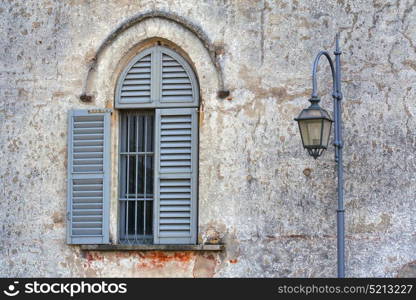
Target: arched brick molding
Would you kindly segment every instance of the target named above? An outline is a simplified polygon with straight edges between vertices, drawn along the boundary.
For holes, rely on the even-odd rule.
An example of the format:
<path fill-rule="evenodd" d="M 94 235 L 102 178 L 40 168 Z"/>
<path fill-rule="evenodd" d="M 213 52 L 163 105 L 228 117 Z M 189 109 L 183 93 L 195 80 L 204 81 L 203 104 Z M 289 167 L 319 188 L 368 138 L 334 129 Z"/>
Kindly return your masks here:
<path fill-rule="evenodd" d="M 191 60 L 191 64 L 198 65 L 197 60 L 193 58 L 193 52 L 185 40 L 192 40 L 197 43 L 199 47 L 191 47 L 197 52 L 204 48 L 208 58 L 215 70 L 217 81 L 217 94 L 224 97 L 229 94 L 224 85 L 223 71 L 216 54 L 218 50 L 201 28 L 182 17 L 173 13 L 158 11 L 152 11 L 133 16 L 120 24 L 114 31 L 109 34 L 101 44 L 90 61 L 91 61 L 84 84 L 84 88 L 80 98 L 83 101 L 87 102 L 97 97 L 97 74 L 103 75 L 100 71 L 102 65 L 106 65 L 104 61 L 110 49 L 118 49 L 118 51 L 125 54 L 125 50 L 135 48 L 146 40 L 159 37 L 168 41 L 172 41 L 189 54 Z M 128 43 L 122 46 L 122 41 L 129 39 L 129 35 L 139 29 L 143 29 L 134 40 L 134 44 Z M 182 36 L 175 34 L 174 30 L 182 32 Z M 108 68 L 106 74 L 111 70 Z M 123 60 L 120 57 L 119 61 Z"/>

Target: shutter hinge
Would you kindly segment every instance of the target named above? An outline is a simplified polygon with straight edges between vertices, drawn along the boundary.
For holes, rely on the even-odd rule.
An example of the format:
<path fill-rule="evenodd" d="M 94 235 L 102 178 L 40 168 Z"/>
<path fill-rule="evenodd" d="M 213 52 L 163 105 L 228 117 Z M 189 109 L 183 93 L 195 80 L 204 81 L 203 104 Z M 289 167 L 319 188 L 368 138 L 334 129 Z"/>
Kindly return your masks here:
<path fill-rule="evenodd" d="M 97 113 L 110 113 L 110 114 L 112 113 L 112 109 L 109 109 L 105 108 L 107 109 L 101 108 L 96 108 L 94 109 L 88 109 L 88 113 L 92 114 Z"/>
<path fill-rule="evenodd" d="M 69 212 L 67 212 L 66 217 L 67 217 L 67 221 L 70 221 L 71 217 L 71 213 Z"/>

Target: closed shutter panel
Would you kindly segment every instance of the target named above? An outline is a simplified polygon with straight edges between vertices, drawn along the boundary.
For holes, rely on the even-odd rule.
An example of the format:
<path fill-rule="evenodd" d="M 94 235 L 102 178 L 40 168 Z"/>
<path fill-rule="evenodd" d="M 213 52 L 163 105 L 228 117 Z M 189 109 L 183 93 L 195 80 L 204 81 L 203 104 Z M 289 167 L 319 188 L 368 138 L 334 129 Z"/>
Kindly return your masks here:
<path fill-rule="evenodd" d="M 154 234 L 155 244 L 196 244 L 197 192 L 197 174 L 198 170 L 197 161 L 198 134 L 197 127 L 198 123 L 197 112 L 196 108 L 183 108 L 179 109 L 156 109 L 156 144 L 155 166 L 156 170 L 155 183 L 155 230 Z"/>
<path fill-rule="evenodd" d="M 162 52 L 162 60 L 161 64 L 162 68 L 161 77 L 162 84 L 161 97 L 161 102 L 173 103 L 184 102 L 192 103 L 194 99 L 193 95 L 192 84 L 188 74 L 182 65 L 174 58 L 172 56 Z"/>
<path fill-rule="evenodd" d="M 199 87 L 194 73 L 190 66 L 183 58 L 173 51 L 165 47 L 158 47 L 155 51 L 157 60 L 160 61 L 157 69 L 160 73 L 159 77 L 160 83 L 159 99 L 160 103 L 159 107 L 199 107 Z"/>
<path fill-rule="evenodd" d="M 104 244 L 109 243 L 109 206 L 110 170 L 110 112 L 91 113 L 87 110 L 74 110 L 69 113 L 68 142 L 68 175 L 67 240 L 69 244 Z"/>
<path fill-rule="evenodd" d="M 153 51 L 148 50 L 142 53 L 137 57 L 133 59 L 132 63 L 129 64 L 125 71 L 121 74 L 120 79 L 121 80 L 117 90 L 117 104 L 121 104 L 120 107 L 130 107 L 132 104 L 134 107 L 143 106 L 143 104 L 151 104 L 155 97 L 154 92 L 152 92 L 152 79 L 154 76 L 154 66 Z"/>

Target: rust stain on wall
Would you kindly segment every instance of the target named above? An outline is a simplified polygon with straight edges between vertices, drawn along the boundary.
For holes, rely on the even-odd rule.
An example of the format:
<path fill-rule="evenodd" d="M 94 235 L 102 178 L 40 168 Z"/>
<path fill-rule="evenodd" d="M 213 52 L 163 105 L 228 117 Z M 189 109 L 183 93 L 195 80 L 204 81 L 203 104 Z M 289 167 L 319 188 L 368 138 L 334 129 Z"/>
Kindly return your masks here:
<path fill-rule="evenodd" d="M 153 251 L 155 252 L 139 253 L 139 254 L 142 259 L 136 266 L 139 268 L 163 268 L 167 264 L 173 262 L 182 264 L 190 262 L 195 255 L 195 254 L 188 252 L 176 252 L 172 254 L 168 254 L 164 252 L 158 251 Z"/>

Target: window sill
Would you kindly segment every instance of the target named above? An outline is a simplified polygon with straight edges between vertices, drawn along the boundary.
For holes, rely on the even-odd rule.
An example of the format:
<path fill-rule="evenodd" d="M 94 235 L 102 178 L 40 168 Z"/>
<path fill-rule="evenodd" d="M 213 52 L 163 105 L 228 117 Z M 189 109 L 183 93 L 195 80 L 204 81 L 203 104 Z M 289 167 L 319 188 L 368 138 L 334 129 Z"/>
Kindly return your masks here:
<path fill-rule="evenodd" d="M 225 245 L 221 244 L 209 244 L 187 245 L 130 245 L 104 244 L 102 245 L 80 245 L 81 250 L 90 251 L 221 251 L 225 249 Z"/>

